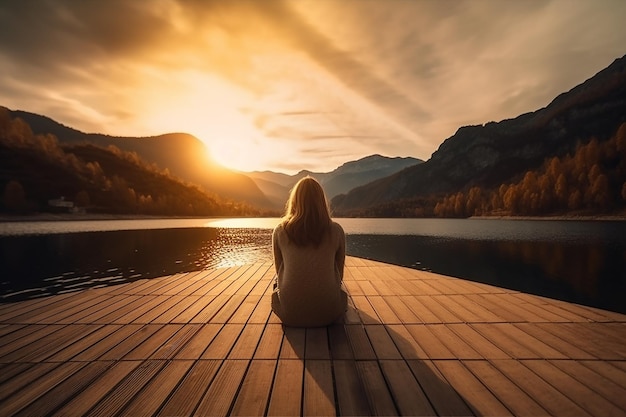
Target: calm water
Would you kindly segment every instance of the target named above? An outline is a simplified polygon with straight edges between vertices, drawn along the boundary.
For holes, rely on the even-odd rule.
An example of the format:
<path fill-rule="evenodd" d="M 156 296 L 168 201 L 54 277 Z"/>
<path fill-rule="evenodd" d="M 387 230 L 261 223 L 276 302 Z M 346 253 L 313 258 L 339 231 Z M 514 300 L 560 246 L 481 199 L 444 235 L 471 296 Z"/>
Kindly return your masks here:
<path fill-rule="evenodd" d="M 474 280 L 626 313 L 626 222 L 548 221 L 477 219 L 338 219 L 347 233 L 347 254 Z M 271 258 L 271 231 L 278 219 L 164 219 L 166 220 L 39 222 L 0 223 L 0 300 L 5 302 L 177 273 L 194 271 L 210 267 L 234 266 Z"/>

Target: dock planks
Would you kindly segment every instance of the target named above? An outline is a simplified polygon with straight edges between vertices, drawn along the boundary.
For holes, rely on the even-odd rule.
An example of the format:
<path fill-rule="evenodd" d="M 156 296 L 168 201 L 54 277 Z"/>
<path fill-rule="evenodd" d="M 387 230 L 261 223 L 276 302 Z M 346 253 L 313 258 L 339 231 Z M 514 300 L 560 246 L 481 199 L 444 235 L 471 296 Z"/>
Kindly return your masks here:
<path fill-rule="evenodd" d="M 0 304 L 0 412 L 4 415 L 137 415 L 156 416 L 189 415 L 559 415 L 626 416 L 626 315 L 426 272 L 350 257 L 346 261 L 345 285 L 350 295 L 349 309 L 342 321 L 326 328 L 284 328 L 270 309 L 273 264 L 259 263 L 180 274 L 20 302 Z"/>

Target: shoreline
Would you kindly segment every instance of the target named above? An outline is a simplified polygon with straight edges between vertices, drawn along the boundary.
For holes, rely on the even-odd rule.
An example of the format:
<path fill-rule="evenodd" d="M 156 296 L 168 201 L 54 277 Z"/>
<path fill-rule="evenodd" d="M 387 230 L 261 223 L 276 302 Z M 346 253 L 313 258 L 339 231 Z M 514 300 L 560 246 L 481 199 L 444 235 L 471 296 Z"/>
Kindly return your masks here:
<path fill-rule="evenodd" d="M 82 214 L 60 213 L 40 213 L 31 215 L 12 215 L 0 214 L 0 223 L 19 222 L 39 222 L 62 221 L 102 221 L 125 220 L 149 220 L 184 219 L 198 219 L 255 218 L 263 218 L 265 217 L 241 216 L 162 216 L 156 215 L 122 214 L 92 213 Z M 465 219 L 470 220 L 524 220 L 547 221 L 626 221 L 626 214 L 622 215 L 567 215 L 545 216 L 512 216 L 508 215 L 498 216 L 472 216 Z M 418 218 L 421 219 L 443 219 L 434 217 L 432 218 Z"/>
<path fill-rule="evenodd" d="M 80 214 L 58 213 L 41 213 L 32 215 L 19 215 L 15 216 L 7 215 L 0 215 L 0 223 L 19 222 L 38 222 L 61 221 L 101 221 L 124 220 L 156 220 L 179 219 L 209 219 L 232 218 L 236 218 L 236 216 L 166 216 L 150 215 L 128 214 Z"/>

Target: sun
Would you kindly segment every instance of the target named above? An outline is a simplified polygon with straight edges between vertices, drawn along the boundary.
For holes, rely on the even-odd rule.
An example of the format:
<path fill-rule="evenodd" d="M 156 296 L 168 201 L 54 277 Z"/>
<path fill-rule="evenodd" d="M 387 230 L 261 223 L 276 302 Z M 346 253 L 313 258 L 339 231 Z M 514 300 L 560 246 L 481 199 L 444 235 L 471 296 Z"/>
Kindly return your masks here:
<path fill-rule="evenodd" d="M 265 169 L 268 162 L 268 150 L 254 141 L 243 137 L 235 137 L 231 136 L 227 139 L 215 139 L 209 142 L 207 145 L 210 156 L 213 160 L 224 167 L 240 171 L 252 171 Z"/>

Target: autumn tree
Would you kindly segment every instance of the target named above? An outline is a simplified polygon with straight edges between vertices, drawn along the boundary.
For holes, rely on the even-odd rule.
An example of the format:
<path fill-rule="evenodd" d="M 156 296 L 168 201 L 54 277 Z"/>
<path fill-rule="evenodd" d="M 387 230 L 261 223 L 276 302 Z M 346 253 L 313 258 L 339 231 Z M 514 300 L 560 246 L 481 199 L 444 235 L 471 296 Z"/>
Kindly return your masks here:
<path fill-rule="evenodd" d="M 26 207 L 26 197 L 24 189 L 20 182 L 12 180 L 6 184 L 3 195 L 3 203 L 5 208 L 9 211 L 14 212 L 18 212 L 23 211 Z"/>

